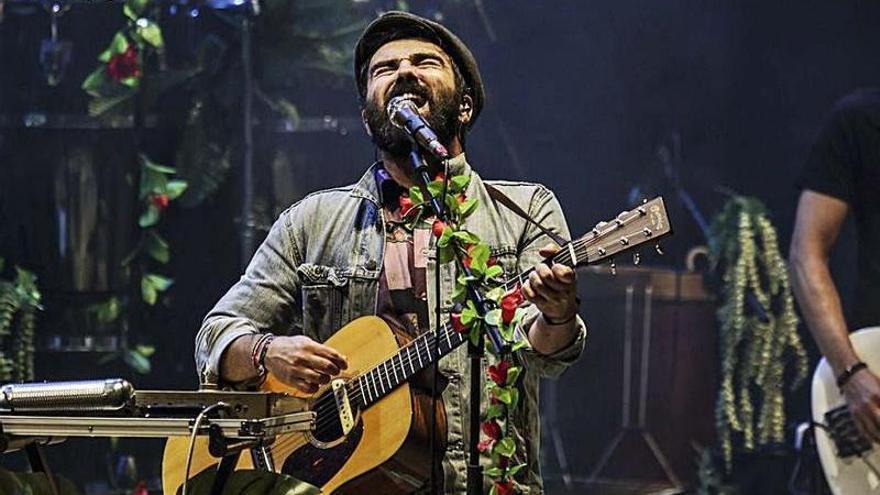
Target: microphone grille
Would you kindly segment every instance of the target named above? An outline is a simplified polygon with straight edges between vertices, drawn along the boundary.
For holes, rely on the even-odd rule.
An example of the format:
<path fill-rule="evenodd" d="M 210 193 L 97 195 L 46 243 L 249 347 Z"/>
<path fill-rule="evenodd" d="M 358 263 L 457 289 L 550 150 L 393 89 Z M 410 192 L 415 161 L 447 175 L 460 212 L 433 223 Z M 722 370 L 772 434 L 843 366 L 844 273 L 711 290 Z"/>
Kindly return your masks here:
<path fill-rule="evenodd" d="M 3 396 L 0 400 L 7 409 L 17 410 L 115 410 L 124 407 L 132 397 L 134 392 L 132 385 L 124 379 L 109 379 L 81 381 L 15 384 L 4 385 L 0 391 Z"/>
<path fill-rule="evenodd" d="M 418 108 L 412 100 L 403 96 L 397 96 L 390 99 L 387 105 L 386 109 L 389 117 L 393 118 L 394 114 L 406 108 L 417 112 Z"/>

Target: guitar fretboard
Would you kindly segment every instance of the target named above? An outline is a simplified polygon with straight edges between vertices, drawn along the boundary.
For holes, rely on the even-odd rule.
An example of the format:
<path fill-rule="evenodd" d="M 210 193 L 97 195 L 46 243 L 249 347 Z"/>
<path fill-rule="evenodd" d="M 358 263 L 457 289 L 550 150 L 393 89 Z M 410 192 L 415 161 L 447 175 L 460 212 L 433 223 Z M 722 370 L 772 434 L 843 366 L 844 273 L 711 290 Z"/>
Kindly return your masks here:
<path fill-rule="evenodd" d="M 467 340 L 467 335 L 455 331 L 448 321 L 442 327 L 439 333 L 439 342 L 434 331 L 425 332 L 403 347 L 393 356 L 377 366 L 353 379 L 349 384 L 349 398 L 356 401 L 363 409 L 379 400 L 409 378 L 449 353 Z M 553 264 L 560 263 L 573 267 L 579 263 L 578 259 L 586 260 L 586 247 L 582 239 L 565 245 L 562 249 L 547 261 Z M 503 285 L 506 291 L 512 290 L 522 285 L 535 269 L 531 268 L 506 281 Z"/>
<path fill-rule="evenodd" d="M 599 262 L 616 254 L 671 233 L 662 198 L 658 197 L 632 210 L 622 213 L 612 221 L 599 223 L 587 234 L 562 246 L 556 254 L 545 260 L 546 264 L 563 264 L 574 268 Z M 449 353 L 467 340 L 467 336 L 455 331 L 447 321 L 438 332 L 430 331 L 419 336 L 399 350 L 396 354 L 347 383 L 349 398 L 362 408 L 368 407 L 382 398 L 410 377 Z M 503 283 L 504 291 L 510 291 L 522 286 L 534 271 L 533 267 Z"/>

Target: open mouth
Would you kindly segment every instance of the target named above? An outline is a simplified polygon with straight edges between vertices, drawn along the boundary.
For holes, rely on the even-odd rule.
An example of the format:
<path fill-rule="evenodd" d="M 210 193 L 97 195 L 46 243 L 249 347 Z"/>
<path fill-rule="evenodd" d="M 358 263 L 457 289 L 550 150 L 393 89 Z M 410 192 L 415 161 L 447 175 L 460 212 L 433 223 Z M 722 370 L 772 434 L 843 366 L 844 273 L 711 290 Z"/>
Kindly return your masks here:
<path fill-rule="evenodd" d="M 427 104 L 427 98 L 421 95 L 410 92 L 406 92 L 394 97 L 400 96 L 398 97 L 408 100 L 413 102 L 420 110 L 424 108 Z"/>

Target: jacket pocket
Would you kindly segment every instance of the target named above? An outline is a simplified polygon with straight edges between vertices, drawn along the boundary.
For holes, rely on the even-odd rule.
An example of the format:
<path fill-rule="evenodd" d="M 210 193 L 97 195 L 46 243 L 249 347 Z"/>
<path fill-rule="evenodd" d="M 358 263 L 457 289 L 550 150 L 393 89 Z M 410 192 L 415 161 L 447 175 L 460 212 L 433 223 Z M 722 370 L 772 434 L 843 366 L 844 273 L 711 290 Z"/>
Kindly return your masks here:
<path fill-rule="evenodd" d="M 490 250 L 490 256 L 495 258 L 498 265 L 502 267 L 503 271 L 503 277 L 505 282 L 519 274 L 517 263 L 517 253 L 515 248 L 510 246 L 501 246 L 499 247 L 492 247 Z"/>
<path fill-rule="evenodd" d="M 321 342 L 325 341 L 347 322 L 348 307 L 349 275 L 335 267 L 305 263 L 299 266 L 297 270 L 302 286 L 302 300 L 303 330 L 307 336 Z"/>

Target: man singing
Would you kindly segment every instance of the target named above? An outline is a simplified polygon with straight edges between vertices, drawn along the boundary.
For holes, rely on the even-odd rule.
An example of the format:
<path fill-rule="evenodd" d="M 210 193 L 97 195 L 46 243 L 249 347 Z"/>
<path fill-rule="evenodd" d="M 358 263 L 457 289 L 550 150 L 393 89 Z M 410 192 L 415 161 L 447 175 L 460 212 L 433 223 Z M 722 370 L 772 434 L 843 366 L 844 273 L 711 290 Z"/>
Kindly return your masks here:
<path fill-rule="evenodd" d="M 379 315 L 394 328 L 414 336 L 434 328 L 434 303 L 449 307 L 456 272 L 451 263 L 442 265 L 440 297 L 433 290 L 435 265 L 431 228 L 412 227 L 402 221 L 401 206 L 409 200 L 406 193 L 417 181 L 408 155 L 411 147 L 408 135 L 390 123 L 386 110 L 390 98 L 410 98 L 449 152 L 449 174 L 471 176 L 466 196 L 479 200 L 479 209 L 467 219 L 466 227 L 485 241 L 508 277 L 538 265 L 521 290 L 528 304 L 526 315 L 518 325 L 528 344 L 516 356 L 525 366 L 518 409 L 512 413 L 511 434 L 519 447 L 513 461 L 527 463 L 516 479 L 520 493 L 543 494 L 539 463 L 538 379 L 557 376 L 582 353 L 587 329 L 577 313 L 576 278 L 573 269 L 559 264 L 549 267 L 540 261 L 558 249 L 542 231 L 490 197 L 485 186 L 490 183 L 546 228 L 566 238 L 570 235 L 558 202 L 548 188 L 532 183 L 482 180 L 467 161 L 464 152 L 465 136 L 482 110 L 486 96 L 476 60 L 462 41 L 442 25 L 408 13 L 390 12 L 368 25 L 355 48 L 354 70 L 366 131 L 378 149 L 379 158 L 355 184 L 311 194 L 282 213 L 242 276 L 207 315 L 196 339 L 196 364 L 203 380 L 234 387 L 254 386 L 268 373 L 302 392 L 312 393 L 348 367 L 348 357 L 322 343 L 348 322 L 363 315 Z M 447 423 L 442 435 L 447 439 L 436 490 L 421 486 L 422 492 L 465 493 L 466 483 L 469 375 L 466 346 L 460 346 L 438 363 Z M 428 157 L 431 177 L 444 170 L 443 163 Z"/>

